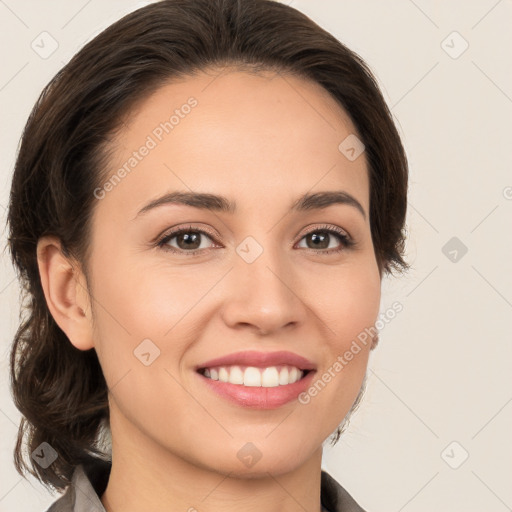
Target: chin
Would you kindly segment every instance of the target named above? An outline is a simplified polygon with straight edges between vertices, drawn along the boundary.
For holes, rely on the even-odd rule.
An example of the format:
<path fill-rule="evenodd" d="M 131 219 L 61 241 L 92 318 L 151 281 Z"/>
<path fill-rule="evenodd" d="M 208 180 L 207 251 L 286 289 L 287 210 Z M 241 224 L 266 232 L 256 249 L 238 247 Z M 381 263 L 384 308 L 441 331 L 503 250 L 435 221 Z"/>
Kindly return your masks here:
<path fill-rule="evenodd" d="M 288 443 L 284 447 L 282 442 L 273 447 L 263 436 L 260 443 L 256 440 L 252 442 L 245 441 L 241 443 L 236 442 L 237 447 L 233 450 L 225 445 L 225 451 L 214 457 L 215 461 L 210 470 L 218 471 L 224 474 L 229 473 L 231 477 L 245 479 L 254 479 L 268 477 L 269 473 L 275 476 L 292 472 L 306 462 L 308 458 L 314 455 L 316 449 L 312 449 L 308 457 L 308 451 L 302 442 L 292 445 Z M 317 448 L 321 450 L 321 442 Z"/>

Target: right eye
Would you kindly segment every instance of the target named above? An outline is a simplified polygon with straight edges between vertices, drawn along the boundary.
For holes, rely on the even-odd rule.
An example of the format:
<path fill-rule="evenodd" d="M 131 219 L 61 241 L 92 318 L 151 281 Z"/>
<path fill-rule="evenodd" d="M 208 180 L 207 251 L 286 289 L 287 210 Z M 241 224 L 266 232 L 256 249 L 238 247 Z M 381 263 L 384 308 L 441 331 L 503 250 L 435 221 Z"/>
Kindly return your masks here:
<path fill-rule="evenodd" d="M 157 246 L 168 251 L 190 255 L 195 255 L 208 247 L 201 247 L 202 243 L 201 238 L 205 237 L 211 240 L 214 236 L 201 229 L 194 228 L 190 226 L 187 228 L 180 228 L 173 230 L 167 234 L 157 242 Z M 175 239 L 176 241 L 177 247 L 168 243 Z"/>

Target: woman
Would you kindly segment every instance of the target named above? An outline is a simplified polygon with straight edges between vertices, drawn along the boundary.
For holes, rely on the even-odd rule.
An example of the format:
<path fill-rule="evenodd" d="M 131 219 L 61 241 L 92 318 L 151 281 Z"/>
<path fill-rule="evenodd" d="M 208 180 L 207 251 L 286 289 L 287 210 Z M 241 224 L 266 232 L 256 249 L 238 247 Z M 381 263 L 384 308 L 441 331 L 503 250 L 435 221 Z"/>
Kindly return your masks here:
<path fill-rule="evenodd" d="M 267 0 L 167 0 L 146 6 L 122 18 L 86 45 L 45 88 L 26 125 L 14 173 L 8 214 L 10 250 L 26 293 L 28 315 L 17 330 L 11 355 L 12 391 L 23 418 L 14 459 L 18 472 L 28 471 L 49 487 L 67 491 L 49 511 L 223 510 L 314 511 L 363 511 L 347 491 L 321 468 L 322 446 L 328 437 L 335 444 L 362 395 L 369 353 L 377 344 L 376 322 L 383 274 L 408 269 L 403 257 L 408 168 L 406 157 L 393 120 L 372 74 L 359 57 L 301 13 L 288 6 Z M 24 460 L 23 438 L 27 436 L 29 463 Z"/>

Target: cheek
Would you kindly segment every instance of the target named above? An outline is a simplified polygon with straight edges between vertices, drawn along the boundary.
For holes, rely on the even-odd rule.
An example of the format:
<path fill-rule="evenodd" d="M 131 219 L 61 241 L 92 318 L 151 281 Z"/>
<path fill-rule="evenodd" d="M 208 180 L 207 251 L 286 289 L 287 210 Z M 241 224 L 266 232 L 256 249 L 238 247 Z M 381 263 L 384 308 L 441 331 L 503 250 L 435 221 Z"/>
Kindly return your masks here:
<path fill-rule="evenodd" d="M 168 265 L 144 266 L 139 264 L 135 258 L 128 259 L 123 263 L 120 258 L 115 262 L 105 263 L 105 267 L 110 269 L 108 273 L 105 272 L 97 286 L 95 292 L 101 299 L 103 307 L 100 312 L 106 323 L 126 334 L 129 332 L 134 341 L 139 337 L 151 337 L 162 338 L 198 300 L 208 289 L 208 280 L 201 281 L 192 271 L 182 268 L 170 269 Z"/>
<path fill-rule="evenodd" d="M 347 268 L 339 268 L 329 276 L 315 281 L 325 286 L 316 288 L 316 293 L 312 293 L 309 305 L 316 313 L 325 336 L 325 354 L 322 367 L 313 380 L 312 385 L 303 397 L 303 403 L 307 404 L 315 410 L 315 414 L 333 429 L 347 413 L 358 394 L 365 375 L 372 342 L 371 336 L 375 334 L 374 327 L 380 309 L 381 285 L 380 277 L 376 265 L 364 264 Z"/>
<path fill-rule="evenodd" d="M 358 280 L 351 279 L 350 282 L 345 282 L 338 293 L 337 309 L 337 313 L 331 310 L 333 329 L 338 335 L 337 337 L 341 344 L 345 344 L 348 339 L 353 339 L 370 327 L 373 326 L 377 318 L 380 306 L 380 281 L 369 278 L 365 276 L 361 276 Z"/>
<path fill-rule="evenodd" d="M 171 268 L 167 265 L 159 264 L 150 267 L 138 265 L 135 259 L 123 258 L 119 254 L 116 260 L 104 261 L 95 277 L 94 297 L 95 331 L 96 348 L 109 386 L 119 380 L 130 370 L 132 374 L 131 379 L 145 369 L 137 355 L 142 351 L 158 354 L 158 358 L 151 364 L 151 368 L 158 366 L 170 368 L 178 366 L 183 353 L 196 336 L 199 325 L 208 318 L 201 300 L 218 278 L 212 275 L 204 275 L 196 270 L 192 266 Z M 198 318 L 202 313 L 205 318 Z"/>
<path fill-rule="evenodd" d="M 343 349 L 345 345 L 375 323 L 379 312 L 381 295 L 381 280 L 376 265 L 356 265 L 349 267 L 341 267 L 330 272 L 325 272 L 308 283 L 309 290 L 306 294 L 309 299 L 309 305 L 323 322 L 323 328 L 326 333 L 326 338 L 339 349 Z"/>

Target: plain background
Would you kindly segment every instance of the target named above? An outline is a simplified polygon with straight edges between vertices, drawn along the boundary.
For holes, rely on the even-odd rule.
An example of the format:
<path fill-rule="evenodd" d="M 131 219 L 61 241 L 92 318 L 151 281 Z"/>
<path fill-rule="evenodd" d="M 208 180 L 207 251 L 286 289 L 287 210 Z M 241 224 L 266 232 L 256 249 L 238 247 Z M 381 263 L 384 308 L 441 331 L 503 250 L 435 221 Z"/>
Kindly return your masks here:
<path fill-rule="evenodd" d="M 379 348 L 371 355 L 366 396 L 337 447 L 324 449 L 324 467 L 370 512 L 478 511 L 501 512 L 512 508 L 512 388 L 510 378 L 512 366 L 512 228 L 511 120 L 512 106 L 512 1 L 500 0 L 458 1 L 395 0 L 285 0 L 290 5 L 302 11 L 363 57 L 377 77 L 401 133 L 410 163 L 407 260 L 413 265 L 409 275 L 384 279 L 382 312 L 398 300 L 404 309 L 381 330 Z M 84 43 L 126 13 L 147 3 L 125 0 L 53 1 L 0 0 L 0 29 L 1 181 L 2 249 L 6 240 L 5 217 L 12 171 L 20 135 L 30 111 L 42 88 Z M 0 407 L 0 511 L 41 512 L 55 500 L 35 479 L 24 480 L 15 472 L 11 458 L 20 417 L 9 395 L 8 356 L 18 317 L 18 287 L 8 251 L 2 250 L 0 269 L 1 328 Z M 43 59 L 30 45 L 47 31 L 59 46 L 53 54 Z"/>

